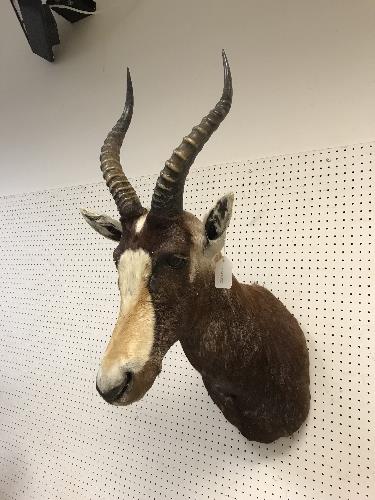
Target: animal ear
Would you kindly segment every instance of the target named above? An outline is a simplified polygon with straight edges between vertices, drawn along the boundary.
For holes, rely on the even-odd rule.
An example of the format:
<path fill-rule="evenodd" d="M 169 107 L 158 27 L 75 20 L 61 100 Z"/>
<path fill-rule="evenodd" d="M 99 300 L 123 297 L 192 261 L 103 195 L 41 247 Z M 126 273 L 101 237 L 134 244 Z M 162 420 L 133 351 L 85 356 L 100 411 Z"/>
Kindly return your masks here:
<path fill-rule="evenodd" d="M 93 228 L 99 233 L 109 239 L 116 241 L 120 241 L 122 234 L 122 229 L 120 221 L 114 219 L 104 214 L 98 214 L 94 212 L 84 209 L 80 209 L 81 213 L 90 226 Z"/>
<path fill-rule="evenodd" d="M 205 234 L 206 248 L 212 248 L 215 254 L 220 251 L 224 244 L 226 231 L 229 225 L 232 214 L 232 211 L 234 199 L 234 193 L 229 193 L 219 199 L 215 206 L 210 210 L 203 221 Z"/>

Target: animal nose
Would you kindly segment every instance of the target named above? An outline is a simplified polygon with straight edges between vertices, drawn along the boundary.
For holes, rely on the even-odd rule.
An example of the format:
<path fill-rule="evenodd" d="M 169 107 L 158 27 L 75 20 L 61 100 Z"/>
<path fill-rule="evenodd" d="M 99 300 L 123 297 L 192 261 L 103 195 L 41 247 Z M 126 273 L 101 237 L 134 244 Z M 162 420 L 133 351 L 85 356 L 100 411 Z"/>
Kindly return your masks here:
<path fill-rule="evenodd" d="M 131 381 L 132 377 L 132 373 L 127 372 L 123 382 L 115 387 L 107 391 L 102 391 L 96 381 L 96 388 L 101 397 L 108 403 L 112 403 L 121 397 L 127 390 Z"/>

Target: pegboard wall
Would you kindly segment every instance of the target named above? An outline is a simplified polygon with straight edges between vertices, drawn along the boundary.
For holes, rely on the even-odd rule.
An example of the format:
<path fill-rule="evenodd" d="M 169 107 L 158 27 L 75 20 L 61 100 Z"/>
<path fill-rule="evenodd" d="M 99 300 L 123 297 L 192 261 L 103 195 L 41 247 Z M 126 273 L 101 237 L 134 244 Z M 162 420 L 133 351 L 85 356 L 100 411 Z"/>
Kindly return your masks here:
<path fill-rule="evenodd" d="M 232 189 L 236 195 L 235 213 L 227 239 L 226 254 L 233 260 L 235 273 L 241 282 L 260 282 L 278 296 L 299 320 L 307 337 L 310 355 L 312 402 L 309 420 L 294 436 L 266 445 L 246 441 L 225 418 L 209 398 L 198 373 L 189 365 L 178 343 L 165 357 L 162 374 L 142 401 L 128 407 L 114 407 L 105 403 L 95 391 L 96 370 L 117 316 L 119 301 L 116 272 L 112 259 L 114 244 L 94 232 L 79 215 L 79 206 L 116 215 L 115 206 L 104 183 L 0 198 L 0 261 L 2 292 L 0 298 L 0 499 L 220 499 L 375 499 L 374 400 L 375 349 L 374 330 L 374 287 L 373 168 L 375 144 L 368 144 L 210 167 L 191 171 L 186 187 L 185 208 L 202 217 L 219 196 Z M 143 203 L 148 207 L 156 176 L 133 180 Z"/>

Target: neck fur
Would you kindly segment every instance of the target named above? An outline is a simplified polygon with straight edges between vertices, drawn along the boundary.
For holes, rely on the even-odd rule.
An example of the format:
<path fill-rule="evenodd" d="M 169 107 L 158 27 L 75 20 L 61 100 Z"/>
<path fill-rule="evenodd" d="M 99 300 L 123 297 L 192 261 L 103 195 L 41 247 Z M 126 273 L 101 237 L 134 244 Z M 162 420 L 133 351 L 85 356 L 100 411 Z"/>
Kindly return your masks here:
<path fill-rule="evenodd" d="M 243 352 L 241 345 L 248 349 L 250 332 L 255 330 L 249 327 L 249 323 L 254 322 L 251 305 L 247 299 L 245 302 L 243 287 L 234 277 L 231 289 L 216 289 L 213 276 L 204 284 L 197 285 L 193 305 L 194 313 L 180 340 L 185 353 L 192 365 L 203 375 L 208 371 L 226 370 L 239 369 L 240 360 L 238 354 Z"/>

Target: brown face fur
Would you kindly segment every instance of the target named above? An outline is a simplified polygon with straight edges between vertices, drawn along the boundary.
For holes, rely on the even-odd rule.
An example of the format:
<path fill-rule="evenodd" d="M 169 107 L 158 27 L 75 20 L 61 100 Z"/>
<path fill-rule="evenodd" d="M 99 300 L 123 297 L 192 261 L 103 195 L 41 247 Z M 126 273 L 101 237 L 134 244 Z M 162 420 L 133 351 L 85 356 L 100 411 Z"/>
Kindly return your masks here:
<path fill-rule="evenodd" d="M 247 439 L 268 442 L 295 432 L 306 418 L 309 410 L 309 361 L 305 338 L 296 320 L 272 294 L 261 286 L 239 284 L 234 277 L 231 289 L 216 289 L 214 281 L 214 267 L 221 250 L 231 214 L 233 199 L 230 195 L 219 200 L 202 224 L 195 216 L 185 212 L 174 219 L 163 219 L 151 214 L 122 222 L 121 232 L 111 219 L 88 214 L 91 225 L 98 231 L 108 237 L 108 224 L 112 225 L 111 234 L 118 232 L 119 243 L 114 252 L 114 259 L 118 268 L 121 303 L 119 317 L 98 371 L 97 386 L 100 393 L 108 402 L 117 405 L 127 405 L 141 398 L 149 390 L 162 367 L 162 360 L 169 348 L 178 340 L 190 362 L 200 373 L 209 394 L 228 420 L 236 426 Z"/>
<path fill-rule="evenodd" d="M 141 398 L 152 385 L 162 366 L 162 359 L 168 350 L 179 338 L 181 331 L 187 323 L 191 309 L 192 283 L 191 261 L 199 250 L 202 224 L 190 214 L 184 213 L 172 221 L 153 216 L 148 214 L 144 222 L 139 219 L 123 221 L 122 226 L 122 237 L 114 253 L 114 260 L 119 271 L 119 286 L 130 287 L 130 282 L 122 283 L 122 275 L 128 271 L 122 268 L 125 258 L 135 258 L 124 265 L 137 267 L 139 259 L 144 258 L 146 262 L 144 276 L 134 285 L 137 289 L 130 299 L 126 298 L 125 310 L 120 309 L 120 314 L 107 349 L 102 360 L 97 384 L 99 391 L 107 401 L 120 405 L 129 404 Z M 131 373 L 127 389 L 114 399 L 115 393 L 110 392 L 121 384 L 121 377 L 126 380 L 125 373 Z M 138 281 L 134 276 L 129 275 L 123 281 Z M 104 393 L 109 391 L 109 399 Z"/>
<path fill-rule="evenodd" d="M 190 255 L 192 242 L 192 235 L 187 223 L 188 214 L 183 214 L 171 222 L 156 217 L 148 216 L 140 232 L 136 234 L 134 230 L 134 224 L 124 224 L 123 237 L 114 252 L 115 262 L 123 252 L 140 248 L 150 255 L 152 268 L 147 287 L 153 303 L 155 315 L 155 335 L 153 353 L 157 358 L 163 357 L 172 344 L 178 340 L 178 326 L 184 323 L 190 307 L 189 294 Z"/>

